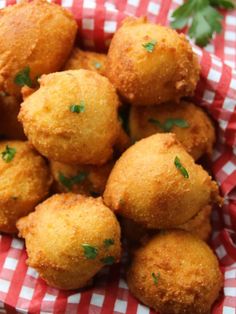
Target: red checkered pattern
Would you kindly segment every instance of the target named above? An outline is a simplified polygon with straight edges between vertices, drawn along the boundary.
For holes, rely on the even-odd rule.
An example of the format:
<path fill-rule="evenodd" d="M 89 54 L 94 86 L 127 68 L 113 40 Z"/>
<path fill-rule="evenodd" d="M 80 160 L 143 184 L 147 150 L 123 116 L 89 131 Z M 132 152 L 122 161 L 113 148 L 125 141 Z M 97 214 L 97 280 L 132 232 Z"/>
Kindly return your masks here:
<path fill-rule="evenodd" d="M 218 141 L 212 160 L 212 170 L 225 198 L 225 203 L 222 209 L 214 209 L 212 218 L 214 229 L 211 245 L 219 259 L 222 271 L 225 279 L 223 292 L 213 310 L 213 314 L 236 314 L 236 195 L 236 40 L 236 11 L 222 12 L 224 29 L 222 33 L 215 36 L 214 41 L 203 50 L 195 46 L 194 51 L 198 54 L 201 67 L 201 79 L 196 89 L 195 101 L 200 105 L 205 107 L 213 118 L 218 124 Z M 133 314 L 143 314 L 154 313 L 144 306 L 140 304 L 130 294 L 126 283 L 124 270 L 125 258 L 120 265 L 105 269 L 95 278 L 95 286 L 85 291 L 64 292 L 48 287 L 39 277 L 35 270 L 26 266 L 26 254 L 23 241 L 6 236 L 0 236 L 0 313 L 69 313 L 118 314 L 122 313 Z M 78 22 L 80 42 L 84 47 L 100 51 L 105 50 L 108 46 L 113 34 L 124 17 L 147 15 L 152 22 L 168 25 L 173 11 L 178 5 L 182 4 L 183 0 L 55 0 L 55 2 L 71 10 Z M 0 8 L 13 4 L 16 0 L 0 0 Z"/>

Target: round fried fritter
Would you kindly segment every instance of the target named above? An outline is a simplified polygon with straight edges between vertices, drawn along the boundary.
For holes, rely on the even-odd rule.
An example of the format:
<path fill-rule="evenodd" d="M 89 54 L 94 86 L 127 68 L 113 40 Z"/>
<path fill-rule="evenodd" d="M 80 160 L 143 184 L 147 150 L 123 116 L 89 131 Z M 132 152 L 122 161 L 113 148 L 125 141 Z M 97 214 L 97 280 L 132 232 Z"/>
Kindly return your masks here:
<path fill-rule="evenodd" d="M 169 133 L 159 133 L 143 139 L 132 146 L 124 153 L 116 163 L 109 177 L 104 194 L 104 200 L 106 205 L 120 215 L 131 219 L 147 228 L 158 229 L 172 228 L 186 222 L 207 205 L 220 200 L 217 184 L 211 178 L 205 170 L 200 166 L 195 164 L 193 158 L 186 152 L 184 148 L 177 140 L 175 134 Z"/>
<path fill-rule="evenodd" d="M 69 164 L 103 164 L 112 157 L 113 149 L 120 131 L 120 124 L 118 118 L 118 112 L 119 100 L 114 88 L 108 79 L 92 71 L 86 70 L 70 70 L 51 74 L 43 76 L 40 82 L 40 88 L 23 102 L 19 116 L 20 121 L 22 122 L 25 133 L 31 142 L 42 155 L 54 160 Z"/>
<path fill-rule="evenodd" d="M 0 96 L 0 133 L 4 138 L 18 140 L 25 140 L 26 138 L 24 134 L 23 128 L 21 123 L 18 121 L 17 117 L 19 113 L 20 109 L 20 107 L 21 99 L 18 99 L 13 96 Z"/>
<path fill-rule="evenodd" d="M 40 75 L 57 71 L 61 69 L 71 52 L 77 30 L 77 25 L 70 12 L 58 5 L 49 3 L 44 0 L 36 0 L 31 2 L 25 1 L 15 5 L 9 6 L 1 10 L 0 15 L 0 90 L 4 91 L 12 95 L 19 96 L 21 88 L 24 84 L 31 86 L 36 84 L 37 79 Z"/>
<path fill-rule="evenodd" d="M 128 18 L 114 35 L 108 52 L 106 68 L 106 75 L 118 90 L 120 94 L 125 100 L 134 105 L 157 105 L 169 101 L 179 101 L 181 97 L 193 95 L 199 76 L 199 67 L 198 60 L 184 34 L 178 34 L 175 30 L 162 26 L 149 23 L 145 18 Z"/>
<path fill-rule="evenodd" d="M 156 133 L 165 132 L 172 132 L 176 134 L 177 138 L 183 145 L 189 154 L 196 160 L 205 154 L 211 156 L 215 139 L 215 133 L 213 125 L 210 119 L 202 109 L 189 102 L 181 101 L 180 104 L 168 103 L 155 107 L 138 107 L 132 106 L 130 113 L 129 123 L 131 137 L 133 141 L 136 141 Z"/>
<path fill-rule="evenodd" d="M 20 234 L 26 241 L 26 247 L 28 255 L 27 265 L 35 268 L 43 279 L 51 286 L 63 289 L 75 289 L 85 287 L 96 273 L 105 265 L 110 265 L 119 261 L 121 252 L 120 237 L 120 226 L 114 214 L 102 202 L 101 198 L 96 199 L 70 193 L 65 194 L 57 194 L 48 199 L 37 207 L 35 212 L 19 220 L 17 224 Z"/>
<path fill-rule="evenodd" d="M 86 195 L 98 196 L 103 194 L 108 177 L 115 163 L 112 161 L 100 166 L 80 165 L 75 165 L 73 166 L 54 161 L 51 161 L 50 164 L 51 171 L 54 181 L 53 187 L 55 192 L 66 192 L 71 191 L 75 193 Z"/>
<path fill-rule="evenodd" d="M 17 231 L 15 224 L 18 219 L 26 215 L 30 212 L 34 210 L 35 206 L 47 196 L 52 181 L 48 167 L 44 159 L 35 151 L 31 147 L 28 142 L 18 141 L 2 141 L 0 144 L 0 151 L 1 155 L 0 160 L 0 231 L 8 233 L 16 233 Z"/>
<path fill-rule="evenodd" d="M 107 56 L 105 54 L 87 51 L 80 50 L 79 48 L 74 48 L 71 55 L 64 68 L 66 70 L 72 70 L 85 69 L 98 72 L 99 74 L 104 75 L 105 71 L 106 60 Z"/>
<path fill-rule="evenodd" d="M 184 231 L 177 230 L 154 236 L 146 245 L 135 252 L 134 258 L 127 274 L 128 285 L 131 292 L 136 297 L 145 304 L 162 314 L 205 314 L 210 313 L 211 306 L 217 298 L 223 283 L 223 277 L 219 267 L 217 259 L 207 244 L 190 234 Z"/>

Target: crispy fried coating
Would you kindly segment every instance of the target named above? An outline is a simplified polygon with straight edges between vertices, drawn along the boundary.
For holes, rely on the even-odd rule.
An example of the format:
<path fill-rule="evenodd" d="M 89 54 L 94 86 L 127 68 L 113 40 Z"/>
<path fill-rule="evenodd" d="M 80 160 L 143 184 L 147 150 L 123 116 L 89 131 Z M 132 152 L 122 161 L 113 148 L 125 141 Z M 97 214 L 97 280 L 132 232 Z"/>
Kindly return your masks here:
<path fill-rule="evenodd" d="M 26 68 L 29 67 L 32 84 L 36 83 L 36 80 L 40 75 L 57 71 L 61 69 L 71 52 L 77 30 L 77 26 L 75 21 L 69 12 L 58 5 L 49 3 L 43 0 L 35 0 L 31 2 L 25 1 L 15 5 L 3 9 L 0 13 L 0 90 L 4 91 L 12 95 L 19 96 L 22 84 L 15 83 L 15 79 L 17 74 Z"/>
<path fill-rule="evenodd" d="M 54 181 L 53 185 L 54 191 L 59 193 L 71 191 L 78 194 L 97 196 L 103 194 L 108 177 L 114 165 L 114 161 L 111 161 L 105 164 L 100 166 L 82 165 L 75 165 L 73 166 L 54 161 L 50 161 L 50 167 L 51 171 Z"/>
<path fill-rule="evenodd" d="M 112 157 L 113 149 L 119 135 L 120 129 L 120 124 L 118 118 L 118 112 L 119 100 L 114 88 L 108 79 L 92 71 L 86 70 L 71 70 L 69 71 L 59 72 L 43 76 L 40 82 L 40 88 L 23 102 L 19 116 L 20 121 L 23 123 L 24 130 L 29 140 L 36 148 L 40 153 L 50 159 L 69 164 L 88 164 L 97 165 L 106 163 Z"/>
<path fill-rule="evenodd" d="M 19 113 L 21 100 L 13 96 L 0 96 L 0 133 L 4 138 L 18 140 L 25 140 L 26 138 L 24 134 L 23 128 L 21 123 L 18 121 L 17 117 Z"/>
<path fill-rule="evenodd" d="M 129 148 L 131 144 L 131 140 L 127 133 L 126 132 L 121 125 L 118 137 L 116 142 L 115 145 L 114 149 L 117 156 L 120 156 L 125 150 Z"/>
<path fill-rule="evenodd" d="M 187 151 L 195 160 L 199 159 L 202 155 L 206 155 L 211 156 L 215 139 L 215 131 L 211 120 L 203 110 L 192 103 L 184 101 L 181 101 L 179 104 L 171 103 L 162 104 L 161 106 L 153 107 L 138 107 L 132 106 L 131 108 L 129 120 L 130 132 L 132 140 L 136 141 L 153 134 L 167 131 L 175 133 L 178 139 L 183 145 Z"/>
<path fill-rule="evenodd" d="M 113 38 L 108 52 L 106 68 L 106 75 L 118 90 L 121 96 L 128 102 L 134 105 L 139 105 L 143 106 L 150 105 L 158 105 L 164 102 L 173 101 L 179 101 L 181 97 L 193 95 L 199 76 L 199 67 L 198 60 L 184 34 L 178 34 L 175 30 L 162 26 L 149 23 L 145 18 L 129 18 L 124 21 L 122 25 L 115 34 Z"/>
<path fill-rule="evenodd" d="M 105 54 L 87 51 L 84 51 L 78 48 L 74 48 L 71 55 L 64 68 L 64 70 L 72 70 L 85 69 L 98 72 L 99 74 L 104 75 L 107 56 Z"/>
<path fill-rule="evenodd" d="M 177 140 L 175 134 L 169 133 L 160 133 L 141 140 L 129 148 L 120 158 L 116 163 L 109 177 L 104 194 L 104 200 L 106 205 L 120 215 L 131 219 L 147 228 L 158 229 L 172 228 L 186 222 L 196 214 L 200 209 L 209 204 L 221 201 L 217 185 L 208 174 L 201 166 L 195 164 L 193 158 L 186 152 L 184 148 Z"/>
<path fill-rule="evenodd" d="M 128 271 L 127 278 L 129 288 L 131 292 L 136 297 L 145 304 L 162 314 L 205 314 L 209 313 L 213 303 L 217 298 L 223 283 L 223 277 L 219 267 L 217 259 L 207 244 L 190 234 L 184 231 L 177 230 L 155 236 L 144 246 L 136 251 L 131 265 Z"/>
<path fill-rule="evenodd" d="M 25 238 L 28 257 L 27 263 L 38 271 L 41 277 L 51 286 L 63 289 L 75 289 L 84 287 L 90 282 L 92 278 L 103 266 L 112 264 L 119 261 L 121 252 L 120 237 L 120 226 L 114 214 L 102 202 L 101 198 L 93 198 L 75 194 L 69 193 L 65 194 L 56 194 L 37 206 L 36 211 L 28 216 L 19 220 L 17 224 L 21 237 Z"/>
<path fill-rule="evenodd" d="M 28 142 L 18 141 L 2 141 L 0 144 L 0 150 L 1 154 L 0 161 L 0 231 L 8 233 L 17 233 L 16 222 L 19 218 L 24 216 L 34 210 L 35 206 L 47 196 L 52 181 L 51 178 L 49 169 L 44 159 L 30 146 Z"/>

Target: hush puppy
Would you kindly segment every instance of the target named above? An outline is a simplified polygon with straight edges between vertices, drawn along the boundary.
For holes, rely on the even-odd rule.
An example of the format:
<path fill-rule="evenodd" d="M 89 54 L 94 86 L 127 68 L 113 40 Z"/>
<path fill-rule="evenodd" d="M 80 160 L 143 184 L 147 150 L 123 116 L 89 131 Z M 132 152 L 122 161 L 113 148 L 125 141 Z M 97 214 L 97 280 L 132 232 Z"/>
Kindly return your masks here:
<path fill-rule="evenodd" d="M 131 265 L 128 271 L 127 278 L 129 288 L 131 292 L 136 297 L 145 304 L 153 308 L 161 314 L 181 314 L 185 313 L 198 314 L 205 314 L 209 313 L 213 303 L 217 298 L 223 283 L 223 277 L 219 267 L 217 259 L 207 244 L 190 234 L 184 231 L 177 230 L 154 236 L 147 244 L 136 251 Z"/>
<path fill-rule="evenodd" d="M 93 276 L 105 265 L 110 265 L 119 261 L 121 252 L 120 237 L 120 229 L 118 221 L 112 211 L 103 204 L 101 198 L 94 199 L 89 197 L 69 193 L 65 194 L 56 194 L 37 206 L 36 211 L 28 216 L 19 220 L 17 224 L 21 237 L 25 238 L 28 257 L 27 264 L 38 271 L 41 277 L 46 281 L 48 285 L 61 289 L 76 289 L 84 287 L 89 284 Z"/>
<path fill-rule="evenodd" d="M 197 57 L 192 50 L 191 46 L 184 34 L 178 34 L 175 30 L 162 26 L 149 23 L 145 18 L 128 18 L 123 23 L 113 37 L 108 53 L 106 67 L 106 75 L 114 85 L 122 97 L 128 102 L 134 105 L 140 105 L 144 106 L 157 105 L 170 101 L 179 101 L 181 97 L 193 95 L 199 76 L 199 66 Z"/>
<path fill-rule="evenodd" d="M 74 49 L 71 55 L 64 68 L 66 70 L 72 70 L 85 69 L 98 72 L 99 74 L 104 75 L 105 71 L 106 60 L 107 56 L 105 54 L 87 51 L 84 51 L 78 48 L 74 48 Z"/>
<path fill-rule="evenodd" d="M 41 154 L 53 160 L 69 164 L 88 164 L 97 165 L 106 163 L 112 156 L 113 152 L 113 148 L 119 135 L 120 129 L 120 123 L 118 119 L 118 112 L 119 100 L 114 88 L 108 79 L 94 72 L 82 69 L 59 72 L 43 76 L 40 82 L 40 88 L 22 103 L 19 118 L 23 125 L 24 131 L 30 141 Z"/>
<path fill-rule="evenodd" d="M 130 113 L 129 124 L 131 137 L 133 142 L 156 133 L 167 132 L 172 132 L 176 134 L 177 138 L 183 145 L 187 151 L 195 160 L 199 159 L 203 154 L 211 156 L 215 139 L 215 133 L 213 125 L 210 119 L 202 109 L 189 102 L 181 101 L 180 104 L 167 103 L 157 107 L 138 107 L 132 106 Z"/>
<path fill-rule="evenodd" d="M 23 1 L 18 4 L 10 6 L 1 10 L 0 15 L 0 90 L 4 91 L 12 95 L 19 96 L 20 92 L 22 86 L 27 85 L 32 88 L 37 83 L 37 79 L 40 75 L 60 70 L 66 61 L 70 54 L 72 49 L 77 30 L 77 25 L 71 14 L 60 6 L 43 0 L 35 0 L 31 2 Z"/>
<path fill-rule="evenodd" d="M 86 195 L 98 196 L 103 194 L 108 177 L 115 162 L 111 161 L 101 166 L 77 165 L 73 166 L 54 161 L 51 161 L 50 164 L 51 172 L 54 180 L 53 187 L 55 192 L 66 192 L 71 191 L 75 193 Z"/>
<path fill-rule="evenodd" d="M 7 233 L 17 233 L 16 225 L 16 221 L 21 217 L 26 215 L 30 212 L 34 210 L 35 206 L 47 196 L 52 181 L 48 167 L 44 159 L 35 151 L 31 147 L 28 142 L 18 141 L 2 141 L 0 144 L 0 150 L 1 154 L 0 159 L 0 231 Z"/>
<path fill-rule="evenodd" d="M 169 133 L 160 133 L 141 140 L 126 150 L 117 162 L 112 170 L 108 180 L 104 194 L 104 200 L 106 205 L 120 215 L 131 219 L 147 228 L 158 229 L 172 228 L 186 222 L 199 212 L 201 208 L 212 203 L 221 201 L 217 185 L 208 174 L 201 166 L 195 164 L 193 158 L 186 152 L 184 148 L 177 140 L 175 134 Z"/>

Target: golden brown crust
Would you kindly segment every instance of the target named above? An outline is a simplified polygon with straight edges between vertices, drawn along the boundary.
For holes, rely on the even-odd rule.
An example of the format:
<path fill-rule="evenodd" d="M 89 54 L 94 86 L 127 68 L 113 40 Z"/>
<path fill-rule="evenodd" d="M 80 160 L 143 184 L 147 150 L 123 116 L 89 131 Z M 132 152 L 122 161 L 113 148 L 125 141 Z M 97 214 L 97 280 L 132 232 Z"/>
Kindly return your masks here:
<path fill-rule="evenodd" d="M 205 314 L 209 313 L 212 305 L 218 296 L 223 284 L 223 277 L 219 267 L 217 259 L 209 247 L 201 240 L 184 231 L 177 230 L 154 236 L 145 246 L 137 250 L 127 275 L 128 286 L 130 290 L 140 301 L 163 314 Z M 155 284 L 153 274 L 157 279 Z"/>
<path fill-rule="evenodd" d="M 207 156 L 211 156 L 215 139 L 215 131 L 212 123 L 210 119 L 207 115 L 201 108 L 196 106 L 193 103 L 182 101 L 179 104 L 171 103 L 162 104 L 161 106 L 143 107 L 131 107 L 129 123 L 131 137 L 134 142 L 142 138 L 147 137 L 153 134 L 164 132 L 159 126 L 150 121 L 151 118 L 159 121 L 163 125 L 165 121 L 172 118 L 177 119 L 183 119 L 188 123 L 188 127 L 183 128 L 175 126 L 169 131 L 176 134 L 178 140 L 181 142 L 188 152 L 195 160 L 199 159 L 202 155 L 206 154 Z"/>
<path fill-rule="evenodd" d="M 114 35 L 108 53 L 106 71 L 106 75 L 118 90 L 121 96 L 128 102 L 134 105 L 157 105 L 169 101 L 179 101 L 181 97 L 193 95 L 199 76 L 199 67 L 198 60 L 185 36 L 169 28 L 149 23 L 145 18 L 128 18 Z M 154 40 L 157 42 L 152 52 L 149 52 L 142 46 Z"/>
<path fill-rule="evenodd" d="M 10 233 L 16 233 L 17 231 L 15 225 L 17 220 L 34 210 L 35 206 L 47 196 L 52 181 L 48 167 L 44 159 L 34 150 L 30 146 L 28 142 L 18 141 L 4 141 L 0 143 L 0 150 L 1 154 L 0 161 L 0 231 Z M 9 162 L 3 161 L 2 154 L 6 149 L 7 144 L 10 148 L 14 148 L 16 151 L 14 158 Z"/>
<path fill-rule="evenodd" d="M 54 161 L 50 161 L 50 167 L 51 171 L 54 181 L 53 185 L 54 191 L 59 193 L 71 191 L 78 194 L 97 196 L 103 194 L 108 177 L 114 165 L 114 161 L 111 161 L 105 164 L 100 166 L 80 165 L 75 165 L 73 166 Z"/>
<path fill-rule="evenodd" d="M 113 258 L 113 262 L 119 262 L 121 252 L 120 239 L 120 228 L 115 216 L 102 202 L 101 198 L 96 199 L 70 193 L 66 194 L 57 194 L 48 199 L 37 207 L 35 212 L 19 220 L 17 224 L 20 234 L 26 241 L 26 245 L 28 256 L 28 265 L 35 268 L 43 279 L 51 286 L 63 289 L 74 289 L 81 288 L 87 285 L 95 274 L 105 265 L 104 259 L 111 255 Z M 87 244 L 98 250 L 93 259 L 86 257 L 83 244 Z M 105 245 L 104 240 L 112 239 L 113 243 L 109 245 Z"/>
<path fill-rule="evenodd" d="M 107 56 L 105 54 L 87 51 L 84 51 L 78 48 L 74 48 L 71 55 L 64 68 L 64 70 L 72 70 L 85 69 L 89 70 L 94 71 L 102 75 L 104 75 Z"/>
<path fill-rule="evenodd" d="M 33 81 L 40 75 L 60 70 L 67 59 L 72 49 L 77 29 L 76 23 L 71 14 L 60 6 L 55 4 L 51 4 L 43 0 L 37 0 L 31 2 L 25 1 L 15 5 L 8 7 L 0 11 L 0 89 L 12 95 L 20 96 L 21 87 L 14 83 L 14 79 L 17 73 L 28 66 L 30 69 L 30 76 Z"/>
<path fill-rule="evenodd" d="M 40 153 L 50 159 L 69 164 L 89 164 L 98 165 L 106 163 L 112 157 L 113 149 L 119 134 L 120 128 L 118 117 L 118 112 L 119 100 L 114 88 L 108 79 L 94 72 L 87 70 L 71 70 L 69 71 L 59 72 L 43 76 L 40 82 L 40 88 L 23 102 L 19 116 L 20 121 L 23 123 L 24 130 L 29 140 L 36 148 Z M 79 113 L 71 111 L 70 106 L 75 105 L 83 105 L 84 111 Z"/>
<path fill-rule="evenodd" d="M 200 209 L 207 205 L 218 201 L 219 192 L 216 184 L 202 167 L 195 164 L 191 156 L 185 151 L 183 147 L 177 140 L 175 134 L 169 133 L 164 134 L 160 133 L 141 140 L 127 150 L 116 163 L 109 177 L 104 194 L 104 200 L 108 207 L 123 216 L 143 225 L 148 228 L 155 229 L 171 228 L 184 223 L 194 216 Z M 182 165 L 188 172 L 189 178 L 185 178 L 175 164 L 175 157 L 178 157 Z"/>

